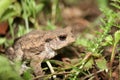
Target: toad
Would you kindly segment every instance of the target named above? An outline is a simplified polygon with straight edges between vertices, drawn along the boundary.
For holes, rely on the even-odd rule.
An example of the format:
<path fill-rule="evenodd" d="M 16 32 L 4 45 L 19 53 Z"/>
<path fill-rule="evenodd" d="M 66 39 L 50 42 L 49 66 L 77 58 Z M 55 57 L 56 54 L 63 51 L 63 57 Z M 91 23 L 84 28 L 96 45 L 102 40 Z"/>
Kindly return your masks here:
<path fill-rule="evenodd" d="M 30 60 L 30 66 L 32 67 L 35 74 L 36 75 L 41 75 L 42 71 L 41 67 L 40 67 L 43 60 L 52 58 L 57 54 L 56 51 L 57 50 L 62 48 L 70 44 L 75 41 L 75 39 L 71 31 L 72 31 L 70 27 L 69 27 L 62 29 L 58 29 L 51 31 L 44 31 L 34 30 L 24 35 L 17 40 L 15 42 L 13 46 L 8 48 L 6 51 L 6 52 L 9 56 L 11 60 L 12 59 L 19 61 L 20 60 Z"/>

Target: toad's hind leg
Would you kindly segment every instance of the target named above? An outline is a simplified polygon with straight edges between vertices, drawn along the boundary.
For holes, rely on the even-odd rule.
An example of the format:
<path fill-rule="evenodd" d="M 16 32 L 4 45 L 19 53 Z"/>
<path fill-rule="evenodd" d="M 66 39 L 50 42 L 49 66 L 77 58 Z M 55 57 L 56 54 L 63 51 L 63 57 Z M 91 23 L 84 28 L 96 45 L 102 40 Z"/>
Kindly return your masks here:
<path fill-rule="evenodd" d="M 24 53 L 21 49 L 17 49 L 16 51 L 15 49 L 15 57 L 16 55 L 15 61 L 21 61 L 23 57 Z"/>
<path fill-rule="evenodd" d="M 24 53 L 24 52 L 21 46 L 23 46 L 19 43 L 17 43 L 16 45 L 15 43 L 14 49 L 15 55 L 15 59 L 13 60 L 17 61 L 21 61 L 23 59 Z"/>
<path fill-rule="evenodd" d="M 5 53 L 10 60 L 13 60 L 15 57 L 15 53 L 13 47 L 10 47 L 6 49 Z"/>

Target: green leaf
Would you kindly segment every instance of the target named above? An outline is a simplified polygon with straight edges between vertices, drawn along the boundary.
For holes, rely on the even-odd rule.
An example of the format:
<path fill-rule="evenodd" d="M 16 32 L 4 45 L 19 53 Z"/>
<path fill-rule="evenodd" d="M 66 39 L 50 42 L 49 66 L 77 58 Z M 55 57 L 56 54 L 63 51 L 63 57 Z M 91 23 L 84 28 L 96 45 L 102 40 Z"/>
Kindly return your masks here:
<path fill-rule="evenodd" d="M 8 7 L 8 8 L 1 17 L 1 19 L 0 20 L 3 21 L 10 18 L 14 18 L 16 16 L 20 16 L 21 12 L 21 7 L 19 3 L 17 2 L 13 4 Z"/>
<path fill-rule="evenodd" d="M 2 56 L 0 56 L 0 80 L 24 80 L 18 75 L 20 74 L 16 72 L 13 66 L 14 65 L 11 65 L 9 60 L 6 58 Z"/>
<path fill-rule="evenodd" d="M 36 6 L 36 11 L 37 13 L 43 9 L 44 5 L 45 4 L 40 4 Z"/>
<path fill-rule="evenodd" d="M 107 66 L 107 62 L 104 57 L 102 57 L 96 60 L 95 61 L 97 65 L 97 67 L 101 70 L 107 70 L 108 69 Z"/>
<path fill-rule="evenodd" d="M 53 30 L 57 27 L 49 21 L 47 23 L 47 27 L 46 25 L 43 29 L 48 30 Z"/>
<path fill-rule="evenodd" d="M 104 39 L 108 42 L 111 43 L 113 40 L 112 36 L 110 35 L 109 35 Z"/>
<path fill-rule="evenodd" d="M 18 28 L 20 28 L 18 30 L 17 37 L 20 37 L 28 32 L 26 30 L 25 27 L 26 26 L 21 25 L 20 24 Z"/>
<path fill-rule="evenodd" d="M 6 11 L 9 6 L 14 0 L 0 0 L 0 20 L 1 18 L 1 17 L 5 11 Z"/>
<path fill-rule="evenodd" d="M 101 54 L 97 53 L 92 53 L 92 56 L 96 58 L 98 58 L 102 56 Z"/>
<path fill-rule="evenodd" d="M 14 42 L 14 40 L 12 39 L 7 39 L 5 43 L 5 47 L 7 47 L 13 44 Z"/>
<path fill-rule="evenodd" d="M 81 45 L 85 47 L 89 47 L 91 43 L 90 40 L 87 39 L 82 37 L 83 36 L 79 36 L 79 38 L 78 36 L 75 42 L 75 45 Z"/>
<path fill-rule="evenodd" d="M 113 39 L 111 35 L 108 35 L 105 39 L 105 43 L 104 41 L 102 45 L 105 46 L 112 45 L 113 43 Z"/>
<path fill-rule="evenodd" d="M 92 68 L 93 63 L 94 65 L 93 58 L 91 56 L 89 60 L 88 58 L 88 60 L 84 66 L 83 69 L 86 70 L 90 70 L 88 69 Z"/>
<path fill-rule="evenodd" d="M 99 8 L 103 8 L 108 7 L 108 0 L 97 0 L 97 1 Z"/>
<path fill-rule="evenodd" d="M 120 30 L 118 31 L 116 31 L 114 35 L 115 40 L 115 44 L 117 44 L 120 40 Z"/>
<path fill-rule="evenodd" d="M 23 73 L 23 76 L 24 80 L 32 80 L 32 75 L 30 73 L 31 71 L 29 69 L 27 70 Z"/>
<path fill-rule="evenodd" d="M 0 38 L 0 45 L 6 42 L 6 38 Z"/>

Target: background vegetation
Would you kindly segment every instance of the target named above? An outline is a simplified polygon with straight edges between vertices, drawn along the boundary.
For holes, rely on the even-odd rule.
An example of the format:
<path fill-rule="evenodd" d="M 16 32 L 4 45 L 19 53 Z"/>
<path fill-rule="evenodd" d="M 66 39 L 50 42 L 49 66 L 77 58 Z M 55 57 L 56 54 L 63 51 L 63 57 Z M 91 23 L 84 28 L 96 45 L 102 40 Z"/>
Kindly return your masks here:
<path fill-rule="evenodd" d="M 58 79 L 67 80 L 113 80 L 119 80 L 119 74 L 120 67 L 119 69 L 120 63 L 119 65 L 120 57 L 120 23 L 120 17 L 119 19 L 120 14 L 119 9 L 120 11 L 120 5 L 119 7 L 120 1 L 118 0 L 0 0 L 0 53 L 1 51 L 0 60 L 0 80 L 33 80 L 32 70 L 31 69 L 26 71 L 21 75 L 19 73 L 21 63 L 17 62 L 16 61 L 13 65 L 9 59 L 8 60 L 5 53 L 4 53 L 6 48 L 14 44 L 14 40 L 19 37 L 29 32 L 34 29 L 45 30 L 53 30 L 59 27 L 63 27 L 70 26 L 73 28 L 73 33 L 75 34 L 76 40 L 74 44 L 63 49 L 57 52 L 61 53 L 54 58 L 49 60 L 52 65 L 52 66 L 55 71 L 54 73 L 50 72 L 48 67 L 45 62 L 44 60 L 43 65 L 43 70 L 45 71 L 45 75 L 41 76 L 42 75 L 33 78 L 35 79 L 39 79 L 38 78 L 42 77 L 47 80 L 49 79 L 60 80 Z M 56 75 L 55 77 L 53 76 Z"/>

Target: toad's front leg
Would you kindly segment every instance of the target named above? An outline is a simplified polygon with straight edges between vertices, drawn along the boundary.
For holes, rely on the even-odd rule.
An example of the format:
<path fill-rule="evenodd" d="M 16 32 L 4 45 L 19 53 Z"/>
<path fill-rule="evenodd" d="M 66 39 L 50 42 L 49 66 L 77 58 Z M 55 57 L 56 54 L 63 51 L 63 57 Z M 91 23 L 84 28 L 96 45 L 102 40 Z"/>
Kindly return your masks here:
<path fill-rule="evenodd" d="M 30 65 L 33 69 L 35 75 L 38 76 L 43 75 L 43 72 L 41 66 L 42 61 L 45 59 L 46 53 L 43 52 L 38 55 L 36 55 L 32 56 L 32 61 L 31 59 Z"/>
<path fill-rule="evenodd" d="M 41 66 L 41 61 L 38 60 L 40 59 L 35 59 L 31 60 L 30 66 L 31 66 L 34 72 L 35 76 L 37 76 L 40 75 L 38 76 L 43 75 L 42 69 Z"/>
<path fill-rule="evenodd" d="M 50 48 L 49 44 L 45 44 L 45 50 L 42 52 L 38 54 L 34 54 L 31 59 L 30 65 L 33 69 L 36 76 L 40 75 L 38 76 L 43 75 L 42 68 L 41 69 L 41 64 L 44 59 L 49 59 L 55 56 L 56 55 L 55 51 L 54 51 Z"/>

